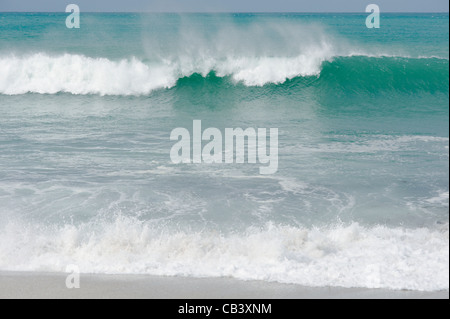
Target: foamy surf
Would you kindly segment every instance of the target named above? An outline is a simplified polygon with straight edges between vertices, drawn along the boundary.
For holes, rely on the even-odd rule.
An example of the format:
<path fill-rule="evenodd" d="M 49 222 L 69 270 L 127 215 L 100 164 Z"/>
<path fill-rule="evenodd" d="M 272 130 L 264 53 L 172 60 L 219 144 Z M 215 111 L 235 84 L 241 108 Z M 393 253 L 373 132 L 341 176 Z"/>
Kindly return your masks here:
<path fill-rule="evenodd" d="M 13 95 L 29 93 L 54 94 L 61 92 L 76 94 L 125 95 L 136 95 L 145 94 L 157 89 L 171 87 L 175 84 L 176 80 L 170 77 L 171 71 L 163 66 L 151 67 L 136 59 L 113 61 L 103 58 L 92 58 L 80 55 L 67 54 L 54 57 L 44 54 L 36 54 L 26 57 L 14 57 L 0 58 L 0 67 L 2 71 L 0 78 L 0 92 L 4 94 Z"/>
<path fill-rule="evenodd" d="M 166 276 L 231 277 L 243 280 L 260 280 L 304 285 L 314 287 L 354 287 L 400 289 L 424 291 L 449 290 L 449 233 L 448 224 L 434 230 L 425 228 L 409 229 L 380 226 L 368 228 L 355 223 L 348 225 L 339 225 L 317 228 L 278 226 L 269 222 L 263 229 L 251 227 L 241 234 L 222 234 L 211 229 L 199 232 L 173 231 L 158 229 L 148 223 L 129 218 L 120 217 L 112 223 L 61 226 L 35 226 L 10 223 L 0 232 L 0 270 L 15 271 L 33 271 L 64 272 L 67 265 L 75 264 L 85 273 L 124 274 L 144 274 Z"/>

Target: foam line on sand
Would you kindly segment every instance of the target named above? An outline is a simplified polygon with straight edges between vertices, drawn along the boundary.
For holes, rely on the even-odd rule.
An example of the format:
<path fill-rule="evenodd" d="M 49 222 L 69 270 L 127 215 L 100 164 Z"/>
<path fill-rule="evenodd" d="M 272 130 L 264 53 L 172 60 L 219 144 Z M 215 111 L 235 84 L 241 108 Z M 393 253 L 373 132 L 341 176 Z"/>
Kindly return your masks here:
<path fill-rule="evenodd" d="M 0 272 L 0 299 L 16 298 L 21 299 L 47 298 L 78 299 L 102 298 L 113 299 L 121 298 L 178 299 L 238 299 L 242 298 L 267 299 L 306 299 L 310 298 L 329 299 L 346 299 L 350 298 L 367 299 L 373 298 L 394 299 L 400 298 L 409 299 L 430 299 L 434 298 L 449 299 L 449 291 L 435 292 L 401 291 L 354 288 L 350 289 L 342 288 L 312 288 L 295 285 L 290 285 L 257 281 L 246 282 L 227 278 L 211 278 L 205 279 L 173 277 L 163 277 L 132 275 L 81 275 L 80 289 L 66 289 L 66 274 L 55 273 Z"/>

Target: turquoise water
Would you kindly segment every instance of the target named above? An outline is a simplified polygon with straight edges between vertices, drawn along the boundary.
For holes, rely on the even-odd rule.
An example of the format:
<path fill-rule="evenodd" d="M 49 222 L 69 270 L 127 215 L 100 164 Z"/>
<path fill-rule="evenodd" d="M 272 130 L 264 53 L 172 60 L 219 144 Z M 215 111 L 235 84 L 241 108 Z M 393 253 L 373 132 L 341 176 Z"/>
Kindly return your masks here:
<path fill-rule="evenodd" d="M 198 14 L 194 15 L 156 14 L 81 14 L 81 29 L 66 29 L 65 14 L 0 14 L 0 270 L 64 271 L 66 264 L 79 264 L 83 272 L 200 276 L 230 276 L 246 280 L 267 280 L 315 286 L 334 286 L 429 290 L 448 289 L 449 148 L 449 14 L 382 14 L 380 29 L 366 29 L 364 14 Z M 193 120 L 202 120 L 203 128 L 279 128 L 279 169 L 275 175 L 259 175 L 260 164 L 172 164 L 169 154 L 174 142 L 169 139 L 172 130 L 181 126 L 192 131 Z"/>

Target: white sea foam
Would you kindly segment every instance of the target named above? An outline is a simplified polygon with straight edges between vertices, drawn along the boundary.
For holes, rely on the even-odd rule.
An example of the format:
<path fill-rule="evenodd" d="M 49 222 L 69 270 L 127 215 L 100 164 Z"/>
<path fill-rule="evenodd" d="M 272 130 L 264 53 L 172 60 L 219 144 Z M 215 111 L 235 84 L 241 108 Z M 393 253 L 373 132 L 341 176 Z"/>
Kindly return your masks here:
<path fill-rule="evenodd" d="M 433 197 L 426 200 L 427 202 L 431 204 L 435 204 L 444 206 L 448 207 L 449 205 L 449 191 L 443 191 L 439 193 L 438 196 Z"/>
<path fill-rule="evenodd" d="M 67 264 L 77 264 L 84 273 L 135 274 L 169 275 L 205 277 L 218 277 L 227 276 L 245 280 L 265 280 L 319 287 L 330 286 L 405 289 L 426 291 L 449 290 L 449 233 L 448 224 L 433 230 L 424 228 L 416 229 L 378 227 L 368 228 L 356 224 L 319 228 L 303 228 L 268 224 L 264 229 L 248 228 L 246 232 L 237 234 L 222 234 L 212 231 L 197 232 L 156 230 L 147 223 L 128 218 L 119 218 L 114 222 L 91 225 L 55 227 L 43 226 L 26 226 L 20 223 L 9 223 L 0 231 L 0 269 L 18 271 L 64 271 Z"/>
<path fill-rule="evenodd" d="M 163 65 L 155 66 L 149 66 L 136 59 L 113 61 L 103 58 L 92 58 L 79 55 L 67 54 L 59 56 L 51 56 L 44 54 L 36 54 L 26 57 L 0 57 L 0 93 L 11 95 L 29 93 L 54 94 L 60 92 L 66 92 L 76 94 L 126 95 L 136 95 L 148 93 L 155 89 L 171 87 L 175 84 L 176 79 L 170 76 L 172 72 Z"/>

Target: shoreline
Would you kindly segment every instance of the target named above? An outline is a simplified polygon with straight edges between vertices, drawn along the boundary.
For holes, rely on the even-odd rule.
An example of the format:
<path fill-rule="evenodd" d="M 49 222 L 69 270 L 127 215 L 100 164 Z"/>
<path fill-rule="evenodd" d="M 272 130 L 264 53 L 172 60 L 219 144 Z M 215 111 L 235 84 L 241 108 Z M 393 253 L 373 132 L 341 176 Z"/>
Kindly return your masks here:
<path fill-rule="evenodd" d="M 146 275 L 114 275 L 80 274 L 80 289 L 68 289 L 65 284 L 68 274 L 62 273 L 14 272 L 0 272 L 0 299 L 356 299 L 449 299 L 449 291 L 426 292 L 414 291 L 399 291 L 383 289 L 351 288 L 338 288 L 334 287 L 314 288 L 291 284 L 284 284 L 259 281 L 242 281 L 230 278 L 163 277 Z"/>

